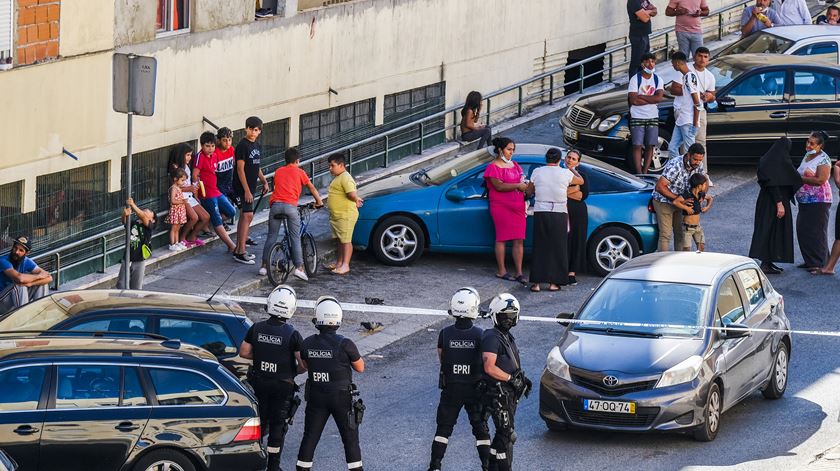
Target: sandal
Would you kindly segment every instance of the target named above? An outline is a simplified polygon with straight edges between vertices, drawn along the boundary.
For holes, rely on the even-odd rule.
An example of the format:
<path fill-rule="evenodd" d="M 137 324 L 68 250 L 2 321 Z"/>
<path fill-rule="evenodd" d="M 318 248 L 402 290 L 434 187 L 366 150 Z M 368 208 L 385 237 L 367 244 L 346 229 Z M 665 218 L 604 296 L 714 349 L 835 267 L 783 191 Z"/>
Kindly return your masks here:
<path fill-rule="evenodd" d="M 336 271 L 334 268 L 333 270 L 329 271 L 334 275 L 342 276 L 347 275 L 350 273 L 350 272 L 349 268 L 347 271 L 343 272 Z"/>
<path fill-rule="evenodd" d="M 525 275 L 520 275 L 513 279 L 513 280 L 525 286 L 529 285 L 528 284 L 528 280 L 523 276 Z"/>
<path fill-rule="evenodd" d="M 495 274 L 496 279 L 497 278 L 502 279 L 508 281 L 515 281 L 515 278 L 507 272 L 501 275 L 497 274 Z"/>
<path fill-rule="evenodd" d="M 555 285 L 552 287 L 553 286 L 549 286 L 548 291 L 553 292 L 561 291 L 561 287 L 559 285 Z"/>
<path fill-rule="evenodd" d="M 334 271 L 336 267 L 336 264 L 334 263 L 329 263 L 327 264 L 323 264 L 322 267 L 327 270 L 330 271 Z"/>
<path fill-rule="evenodd" d="M 534 284 L 530 287 L 530 291 L 534 293 L 537 293 L 541 291 L 540 286 L 539 284 Z"/>

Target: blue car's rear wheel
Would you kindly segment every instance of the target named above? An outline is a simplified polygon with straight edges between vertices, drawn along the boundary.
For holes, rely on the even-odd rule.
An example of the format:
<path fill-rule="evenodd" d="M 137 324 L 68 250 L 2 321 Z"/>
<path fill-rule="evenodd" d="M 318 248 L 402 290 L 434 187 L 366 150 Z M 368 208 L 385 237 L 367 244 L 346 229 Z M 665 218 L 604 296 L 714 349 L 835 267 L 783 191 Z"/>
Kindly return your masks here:
<path fill-rule="evenodd" d="M 425 235 L 419 224 L 411 218 L 404 216 L 392 216 L 379 223 L 374 230 L 371 240 L 371 248 L 377 258 L 386 265 L 399 266 L 405 266 L 409 265 L 422 255 L 425 245 Z"/>

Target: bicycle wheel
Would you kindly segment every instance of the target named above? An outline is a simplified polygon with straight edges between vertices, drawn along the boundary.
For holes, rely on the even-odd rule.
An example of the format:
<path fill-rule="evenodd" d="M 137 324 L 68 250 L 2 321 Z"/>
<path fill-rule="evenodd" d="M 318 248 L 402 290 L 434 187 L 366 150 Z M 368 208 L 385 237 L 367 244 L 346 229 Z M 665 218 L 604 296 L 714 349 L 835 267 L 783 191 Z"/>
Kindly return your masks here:
<path fill-rule="evenodd" d="M 289 258 L 288 253 L 283 243 L 276 243 L 272 248 L 270 254 L 268 270 L 268 276 L 271 283 L 275 286 L 285 283 L 291 271 L 291 266 L 292 264 Z"/>
<path fill-rule="evenodd" d="M 306 233 L 301 236 L 301 245 L 305 271 L 307 276 L 311 277 L 315 275 L 317 271 L 317 265 L 318 259 L 317 248 L 313 235 Z"/>

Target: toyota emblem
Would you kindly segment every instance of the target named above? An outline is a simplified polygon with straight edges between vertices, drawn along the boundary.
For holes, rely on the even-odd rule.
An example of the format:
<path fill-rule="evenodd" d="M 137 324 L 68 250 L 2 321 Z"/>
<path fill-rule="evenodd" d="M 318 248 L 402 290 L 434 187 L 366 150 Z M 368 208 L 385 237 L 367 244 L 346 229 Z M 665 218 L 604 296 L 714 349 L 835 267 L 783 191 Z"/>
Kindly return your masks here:
<path fill-rule="evenodd" d="M 619 379 L 614 376 L 610 375 L 604 377 L 602 381 L 605 385 L 609 387 L 613 387 L 617 385 L 618 384 L 618 380 Z"/>

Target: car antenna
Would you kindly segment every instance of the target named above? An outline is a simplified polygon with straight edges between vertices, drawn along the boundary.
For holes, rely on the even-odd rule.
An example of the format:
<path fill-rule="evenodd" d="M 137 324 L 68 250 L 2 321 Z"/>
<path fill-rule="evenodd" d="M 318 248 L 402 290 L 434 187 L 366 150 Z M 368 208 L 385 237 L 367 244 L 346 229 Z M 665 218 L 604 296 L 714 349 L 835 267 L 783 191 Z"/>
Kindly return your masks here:
<path fill-rule="evenodd" d="M 236 269 L 234 269 L 223 282 L 205 302 L 210 303 L 212 301 L 215 296 L 226 283 L 229 279 L 236 271 Z"/>

